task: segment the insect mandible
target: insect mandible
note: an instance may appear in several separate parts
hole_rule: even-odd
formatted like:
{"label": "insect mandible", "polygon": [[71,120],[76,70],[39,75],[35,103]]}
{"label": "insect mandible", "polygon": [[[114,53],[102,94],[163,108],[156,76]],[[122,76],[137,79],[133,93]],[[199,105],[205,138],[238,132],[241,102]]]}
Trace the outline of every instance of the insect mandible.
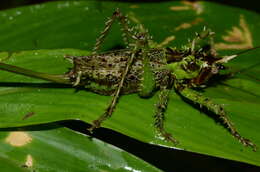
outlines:
{"label": "insect mandible", "polygon": [[[194,88],[206,87],[209,79],[224,69],[224,64],[238,56],[238,55],[219,57],[214,48],[213,32],[209,29],[204,28],[202,32],[196,35],[194,39],[180,49],[168,47],[166,48],[157,47],[153,42],[151,37],[145,28],[141,24],[135,27],[130,27],[128,18],[117,9],[105,24],[105,28],[101,33],[97,40],[92,54],[88,56],[66,56],[73,64],[72,69],[63,75],[55,75],[45,74],[2,63],[0,63],[0,69],[46,80],[58,83],[72,84],[75,87],[82,86],[94,92],[104,95],[112,95],[112,99],[107,108],[101,116],[93,121],[89,131],[92,131],[101,126],[102,122],[111,117],[121,94],[137,93],[144,98],[151,97],[157,91],[159,91],[158,101],[155,106],[154,125],[159,134],[166,140],[177,144],[178,142],[171,134],[165,130],[164,123],[164,112],[166,111],[169,99],[170,90],[174,90],[181,97],[201,106],[205,107],[219,117],[230,132],[235,138],[245,146],[249,146],[256,150],[256,145],[248,139],[241,136],[226,114],[224,108],[220,105],[213,102],[210,98],[206,97],[194,90]],[[124,41],[127,45],[127,49],[118,50],[102,53],[97,53],[108,34],[111,27],[115,21],[119,22],[122,28]]]}

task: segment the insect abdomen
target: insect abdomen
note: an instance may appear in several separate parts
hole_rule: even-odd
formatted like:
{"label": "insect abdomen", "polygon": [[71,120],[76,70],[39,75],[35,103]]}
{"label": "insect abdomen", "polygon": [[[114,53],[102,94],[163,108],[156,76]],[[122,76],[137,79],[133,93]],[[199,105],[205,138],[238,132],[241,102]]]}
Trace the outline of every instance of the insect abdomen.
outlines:
{"label": "insect abdomen", "polygon": [[[72,69],[69,73],[69,78],[70,76],[72,82],[76,81],[76,79],[81,72],[80,81],[79,85],[83,85],[92,90],[99,93],[104,94],[104,90],[108,90],[112,93],[114,89],[120,81],[122,73],[125,68],[128,58],[130,58],[131,52],[127,50],[123,50],[119,51],[115,51],[96,55],[75,57],[73,59],[73,65],[74,65]],[[137,54],[136,57],[131,68],[131,69],[127,75],[125,80],[123,89],[122,93],[132,93],[138,91],[143,72],[143,67],[142,60]],[[157,67],[163,65],[158,62],[158,56],[153,58],[157,60],[151,61],[151,66],[155,73]],[[154,55],[156,53],[150,52]]]}

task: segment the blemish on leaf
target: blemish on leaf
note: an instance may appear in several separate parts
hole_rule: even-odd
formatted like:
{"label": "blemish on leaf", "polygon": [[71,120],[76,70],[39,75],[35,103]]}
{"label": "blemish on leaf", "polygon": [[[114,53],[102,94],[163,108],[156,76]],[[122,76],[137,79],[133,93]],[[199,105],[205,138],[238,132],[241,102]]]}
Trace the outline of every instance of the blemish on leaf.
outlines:
{"label": "blemish on leaf", "polygon": [[197,15],[201,14],[203,11],[203,7],[200,2],[196,1],[193,2],[185,0],[181,2],[186,5],[191,6],[192,9],[195,10]]}
{"label": "blemish on leaf", "polygon": [[166,37],[162,42],[157,45],[157,47],[160,47],[158,48],[163,47],[167,45],[172,41],[175,40],[175,36],[171,35],[173,36]]}
{"label": "blemish on leaf", "polygon": [[178,31],[183,29],[187,29],[193,26],[194,25],[196,25],[202,22],[204,20],[201,18],[196,18],[196,19],[189,23],[183,23],[175,28],[175,31]]}
{"label": "blemish on leaf", "polygon": [[233,25],[232,30],[227,31],[227,35],[222,36],[222,39],[227,43],[219,43],[215,44],[215,48],[221,50],[226,49],[246,49],[253,48],[253,46],[252,35],[250,31],[243,15],[241,15],[240,18],[240,22],[239,26],[234,26]]}
{"label": "blemish on leaf", "polygon": [[[151,40],[149,41],[149,45],[152,47],[157,47],[157,48],[166,46],[167,45],[176,38],[174,37],[176,36],[172,35],[167,37],[160,43],[158,43],[156,42]],[[133,22],[137,24],[141,24],[139,25],[141,28],[141,30],[145,30],[145,29],[141,23],[141,21],[137,18],[133,12],[129,12],[128,15],[129,19]]]}
{"label": "blemish on leaf", "polygon": [[145,29],[141,21],[137,18],[133,12],[129,12],[128,15],[129,19],[133,22],[137,24],[139,24],[137,25],[141,28],[139,29],[144,31]]}
{"label": "blemish on leaf", "polygon": [[21,119],[24,120],[34,115],[36,113],[32,112],[28,112],[30,113],[25,114],[23,118]]}
{"label": "blemish on leaf", "polygon": [[185,1],[180,2],[185,5],[183,6],[172,6],[171,5],[170,10],[175,11],[179,11],[190,10],[194,10],[198,16],[200,14],[203,12],[203,8],[200,2],[192,2],[184,0]]}
{"label": "blemish on leaf", "polygon": [[130,8],[136,9],[134,8],[139,8],[139,6],[137,5],[130,5]]}
{"label": "blemish on leaf", "polygon": [[8,55],[8,52],[1,52],[0,55],[0,62],[4,60],[4,58],[5,60]]}
{"label": "blemish on leaf", "polygon": [[33,159],[31,155],[29,153],[26,158],[25,166],[28,167],[28,168],[33,166]]}
{"label": "blemish on leaf", "polygon": [[190,10],[190,7],[188,6],[172,6],[171,5],[170,10],[177,11]]}
{"label": "blemish on leaf", "polygon": [[191,24],[189,23],[183,23],[181,24],[175,28],[175,31],[178,31],[183,29],[187,29],[191,27]]}
{"label": "blemish on leaf", "polygon": [[135,23],[137,24],[141,24],[141,21],[137,18],[133,12],[129,12],[128,15],[129,19]]}
{"label": "blemish on leaf", "polygon": [[32,140],[32,138],[25,132],[19,131],[15,131],[17,132],[11,132],[5,140],[7,143],[13,146],[20,147],[25,145],[31,142]]}
{"label": "blemish on leaf", "polygon": [[0,62],[6,61],[8,59],[12,56],[13,52],[1,52],[0,55]]}

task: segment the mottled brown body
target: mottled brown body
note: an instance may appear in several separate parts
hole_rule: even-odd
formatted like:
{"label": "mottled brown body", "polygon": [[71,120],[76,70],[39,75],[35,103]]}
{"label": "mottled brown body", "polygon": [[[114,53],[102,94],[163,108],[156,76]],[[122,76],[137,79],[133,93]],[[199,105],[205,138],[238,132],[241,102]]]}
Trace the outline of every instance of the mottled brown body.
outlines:
{"label": "mottled brown body", "polygon": [[[114,92],[120,80],[127,63],[127,60],[131,57],[132,51],[125,49],[122,50],[120,50],[103,53],[88,56],[70,57],[73,62],[73,67],[68,74],[72,82],[76,82],[78,76],[80,75],[80,81],[78,85],[83,85],[87,88],[98,93],[107,94],[109,95]],[[138,92],[143,72],[143,60],[139,53],[136,53],[131,69],[126,76],[126,78],[122,89],[122,93],[125,94],[136,92]],[[160,74],[159,69],[167,64],[165,57],[165,49],[150,49],[147,55],[149,56],[151,69],[152,69],[155,76],[156,83],[160,83],[162,77]]]}

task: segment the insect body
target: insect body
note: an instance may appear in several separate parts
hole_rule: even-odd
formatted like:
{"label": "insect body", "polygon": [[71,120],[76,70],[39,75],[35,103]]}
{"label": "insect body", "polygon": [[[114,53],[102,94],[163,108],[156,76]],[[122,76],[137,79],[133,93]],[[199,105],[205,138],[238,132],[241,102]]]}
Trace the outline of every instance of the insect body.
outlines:
{"label": "insect body", "polygon": [[[72,82],[76,83],[76,85],[83,85],[88,88],[95,92],[103,94],[112,94],[116,89],[119,82],[121,78],[121,75],[125,69],[126,64],[132,53],[132,50],[119,50],[95,55],[79,57],[70,57],[75,65],[69,73],[69,76]],[[129,93],[138,92],[143,72],[143,63],[141,55],[137,53],[134,60],[130,70],[127,74],[122,88],[122,93],[128,94]],[[162,58],[164,54],[163,50],[153,49],[148,54],[151,59],[150,64],[155,75],[159,69],[167,63]],[[80,81],[76,81],[79,76],[80,74]],[[92,87],[92,83],[96,85],[96,87]]]}
{"label": "insect body", "polygon": [[[141,26],[133,28],[129,26],[127,17],[117,9],[106,23],[105,28],[98,39],[94,48],[92,55],[78,57],[70,56],[66,56],[73,64],[72,70],[63,75],[58,76],[39,73],[1,63],[0,64],[0,69],[18,73],[55,82],[70,84],[74,86],[82,86],[94,92],[104,95],[113,95],[112,101],[102,115],[97,119],[93,121],[92,126],[88,129],[91,131],[99,127],[103,121],[112,116],[114,110],[121,94],[137,93],[142,97],[151,97],[155,91],[159,91],[158,101],[155,107],[154,121],[154,125],[158,132],[163,138],[176,144],[178,141],[169,133],[164,129],[164,112],[166,111],[169,98],[170,90],[174,90],[182,97],[189,100],[195,104],[205,107],[210,111],[216,114],[223,122],[232,135],[240,141],[245,146],[250,146],[255,150],[256,146],[249,140],[241,136],[226,114],[222,106],[213,102],[210,98],[204,96],[194,90],[194,88],[207,86],[207,81],[214,75],[218,74],[223,68],[223,64],[236,57],[237,55],[218,57],[214,49],[213,34],[209,29],[205,29],[199,34],[186,46],[180,49],[172,48],[161,48],[154,46],[151,38],[146,30]],[[97,53],[112,25],[117,19],[122,26],[123,38],[129,48],[103,53]]]}

